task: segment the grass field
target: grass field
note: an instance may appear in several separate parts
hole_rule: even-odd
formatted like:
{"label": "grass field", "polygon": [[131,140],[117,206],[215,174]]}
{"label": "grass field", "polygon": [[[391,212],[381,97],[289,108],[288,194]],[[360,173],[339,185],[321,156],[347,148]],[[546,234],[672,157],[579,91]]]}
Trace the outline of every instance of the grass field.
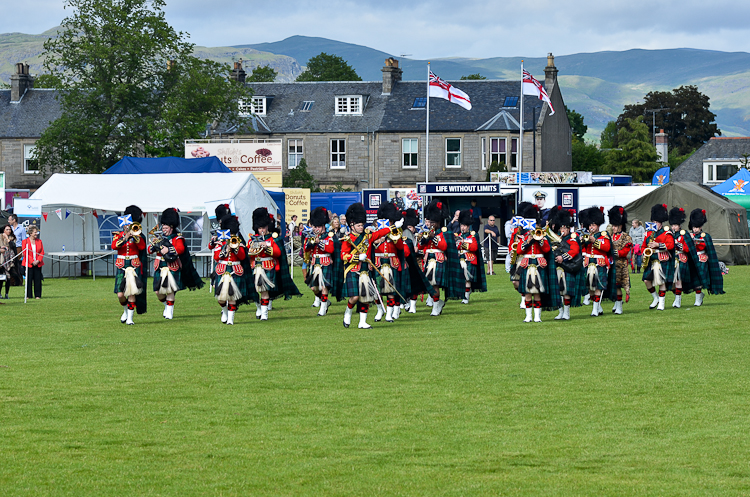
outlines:
{"label": "grass field", "polygon": [[693,307],[693,296],[684,297],[684,308],[661,311],[648,311],[649,295],[639,281],[622,317],[610,314],[589,318],[590,307],[572,310],[573,320],[561,323],[545,312],[542,323],[527,323],[505,274],[489,278],[490,292],[474,295],[469,306],[450,301],[440,318],[432,318],[420,303],[417,315],[405,314],[397,323],[377,323],[371,331],[342,328],[343,303],[332,306],[327,317],[316,318],[309,290],[303,298],[276,303],[267,324],[256,321],[250,308],[241,308],[233,328],[219,323],[219,307],[207,291],[179,293],[173,322],[161,318],[162,307],[150,296],[150,313],[136,317],[136,326],[122,326],[111,279],[46,279],[43,299],[24,304],[16,287],[0,310],[0,491],[9,496],[111,495],[472,495],[746,495],[750,493],[750,349],[747,319],[750,267],[733,267],[725,280],[726,296],[708,296],[702,308]]}

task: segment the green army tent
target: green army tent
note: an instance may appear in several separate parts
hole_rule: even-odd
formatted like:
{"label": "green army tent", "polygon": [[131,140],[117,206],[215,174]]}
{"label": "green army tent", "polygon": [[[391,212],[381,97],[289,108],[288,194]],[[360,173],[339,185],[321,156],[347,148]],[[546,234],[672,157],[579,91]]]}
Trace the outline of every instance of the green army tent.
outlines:
{"label": "green army tent", "polygon": [[[727,264],[750,264],[750,247],[738,243],[747,242],[750,237],[747,221],[747,212],[745,208],[733,202],[726,197],[696,183],[684,182],[670,182],[625,206],[629,219],[639,219],[644,223],[650,220],[651,207],[656,204],[666,204],[669,210],[673,207],[684,207],[689,220],[689,213],[696,208],[705,209],[708,221],[704,228],[707,233],[711,234],[715,244],[718,258]],[[688,230],[686,221],[684,228]]]}

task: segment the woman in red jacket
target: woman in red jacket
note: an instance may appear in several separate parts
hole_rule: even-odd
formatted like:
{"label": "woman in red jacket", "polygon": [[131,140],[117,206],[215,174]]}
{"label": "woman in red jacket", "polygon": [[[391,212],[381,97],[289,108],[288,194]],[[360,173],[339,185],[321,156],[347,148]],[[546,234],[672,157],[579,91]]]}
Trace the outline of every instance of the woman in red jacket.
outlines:
{"label": "woman in red jacket", "polygon": [[32,298],[32,282],[33,284],[33,293],[36,299],[40,299],[42,291],[42,271],[44,250],[42,241],[38,237],[39,231],[36,226],[31,226],[28,230],[29,237],[23,241],[22,249],[24,253],[22,265],[28,269],[28,273],[27,298]]}

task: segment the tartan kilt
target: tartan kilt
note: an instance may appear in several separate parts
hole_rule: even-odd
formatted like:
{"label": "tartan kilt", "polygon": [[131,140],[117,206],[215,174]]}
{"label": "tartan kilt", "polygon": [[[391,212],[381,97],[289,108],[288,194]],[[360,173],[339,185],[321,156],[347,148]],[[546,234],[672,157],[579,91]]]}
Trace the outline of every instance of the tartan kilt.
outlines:
{"label": "tartan kilt", "polygon": [[[585,289],[585,293],[589,293],[594,290],[607,290],[608,286],[609,274],[609,266],[601,266],[593,264],[596,267],[597,275],[597,286],[593,289],[589,286],[588,277],[588,267],[584,267],[582,271],[584,280],[583,285]],[[589,263],[589,267],[593,265]]]}
{"label": "tartan kilt", "polygon": [[[388,264],[391,269],[393,276],[393,282],[396,289],[400,292],[402,288],[402,271],[397,270]],[[371,273],[371,277],[374,277],[379,292],[384,295],[387,294],[384,290],[386,283],[382,276],[373,270]],[[382,273],[383,269],[383,264],[378,268]],[[390,295],[391,294],[395,295],[395,292],[386,292]]]}
{"label": "tartan kilt", "polygon": [[[232,277],[234,281],[241,293],[243,297],[247,296],[251,293],[249,290],[249,285],[252,285],[251,274],[249,277],[247,273],[243,273],[240,277],[232,271]],[[218,287],[222,276],[214,273],[212,275],[212,284],[214,287],[214,292],[215,296],[218,296]]]}
{"label": "tartan kilt", "polygon": [[[343,295],[346,298],[359,296],[359,277],[361,273],[353,271],[349,271],[346,275],[344,280]],[[373,273],[370,273],[371,278]]]}
{"label": "tartan kilt", "polygon": [[[565,287],[564,289],[562,285],[558,285],[562,295],[565,288],[564,294],[569,296],[575,299],[575,297],[580,296],[580,288],[581,284],[580,280],[583,273],[583,271],[579,271],[578,273],[574,274],[564,271],[563,270]],[[556,270],[559,280],[560,268],[559,266]]]}
{"label": "tartan kilt", "polygon": [[550,266],[544,267],[536,265],[529,264],[527,268],[518,267],[517,271],[520,277],[520,281],[519,290],[523,290],[523,293],[528,293],[526,286],[528,270],[533,266],[535,266],[539,273],[541,281],[544,286],[544,292],[541,293],[546,294],[550,290],[548,282],[550,281]]}
{"label": "tartan kilt", "polygon": [[[332,288],[334,271],[333,270],[333,264],[326,266],[320,266],[322,269],[322,273],[325,280],[328,284],[327,288]],[[312,280],[312,275],[316,265],[311,263],[308,267],[308,271],[306,281],[305,279],[305,284],[310,287],[314,286]]]}
{"label": "tartan kilt", "polygon": [[[125,268],[132,267],[131,260],[124,260],[124,268],[118,268],[115,277],[114,292],[115,294],[119,293],[124,285],[125,275]],[[143,281],[142,274],[142,267],[135,268],[136,276]]]}
{"label": "tartan kilt", "polygon": [[[467,262],[466,264],[467,270],[469,277],[466,281],[470,283],[474,281],[476,277],[477,266]],[[463,272],[463,267],[462,269],[462,274]],[[466,276],[465,273],[464,276]]]}
{"label": "tartan kilt", "polygon": [[[673,283],[675,270],[674,259],[672,258],[666,261],[655,261],[661,265],[664,271],[666,289],[671,290]],[[642,281],[649,281],[653,282],[654,276],[652,267],[653,261],[653,257],[643,273]]]}
{"label": "tartan kilt", "polygon": [[694,288],[701,286],[703,281],[710,281],[710,277],[709,264],[708,262],[701,262],[696,262],[696,267],[698,275],[697,279],[694,283]]}
{"label": "tartan kilt", "polygon": [[676,275],[679,271],[679,276],[681,280],[682,290],[683,293],[691,293],[695,287],[700,285],[700,281],[695,279],[695,275],[692,274],[691,268],[689,263],[683,263],[677,259],[675,273]]}
{"label": "tartan kilt", "polygon": [[445,281],[446,273],[446,263],[437,261],[434,254],[428,254],[424,259],[424,272],[427,276],[427,270],[430,260],[435,260],[435,272],[434,281],[436,282],[435,287],[446,288],[447,286]]}
{"label": "tartan kilt", "polygon": [[[271,291],[278,286],[277,277],[276,278],[277,273],[275,269],[262,269],[268,279],[274,286],[274,287],[268,290],[262,290],[265,291]],[[255,270],[253,269],[249,276],[249,282],[248,284],[253,286],[257,292],[261,292],[255,285],[255,273],[254,275]]]}
{"label": "tartan kilt", "polygon": [[[161,283],[160,274],[161,268],[167,266],[161,261],[160,265],[158,270],[154,272],[153,283],[153,288],[154,292],[158,292]],[[178,289],[177,291],[183,290],[186,288],[182,281],[182,270],[172,271],[172,276],[173,276]]]}

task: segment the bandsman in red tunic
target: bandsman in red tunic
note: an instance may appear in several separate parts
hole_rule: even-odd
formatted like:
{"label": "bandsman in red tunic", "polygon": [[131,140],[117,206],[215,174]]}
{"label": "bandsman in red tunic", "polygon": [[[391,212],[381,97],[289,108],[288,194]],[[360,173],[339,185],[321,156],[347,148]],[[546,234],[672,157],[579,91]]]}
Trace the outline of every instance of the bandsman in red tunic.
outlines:
{"label": "bandsman in red tunic", "polygon": [[668,227],[663,225],[669,218],[666,204],[656,204],[651,211],[651,221],[655,223],[656,229],[646,232],[643,244],[643,265],[644,269],[642,278],[648,291],[652,294],[653,300],[649,307],[653,309],[664,310],[666,291],[672,287],[674,276],[674,237]]}
{"label": "bandsman in red tunic", "polygon": [[615,298],[615,302],[612,312],[619,315],[623,313],[623,294],[630,296],[630,288],[629,265],[628,261],[629,255],[633,248],[633,244],[632,239],[626,231],[628,223],[628,217],[627,212],[622,206],[616,205],[608,212],[610,226],[612,227],[612,240],[615,257],[615,261],[611,270],[615,271],[616,276],[615,281],[616,294]]}
{"label": "bandsman in red tunic", "polygon": [[476,232],[470,230],[473,222],[473,211],[470,209],[459,212],[459,219],[460,233],[456,238],[456,243],[460,265],[464,275],[465,281],[465,292],[462,300],[462,304],[468,304],[470,295],[473,290],[482,292],[486,291],[486,282],[481,247],[477,238]]}
{"label": "bandsman in red tunic", "polygon": [[238,307],[238,303],[246,293],[246,276],[243,262],[246,257],[246,251],[239,234],[239,220],[231,214],[223,217],[220,222],[221,229],[218,238],[210,243],[209,247],[213,252],[213,257],[216,264],[215,272],[214,289],[215,296],[222,310],[221,322],[230,325],[234,325],[234,318]]}
{"label": "bandsman in red tunic", "polygon": [[541,322],[542,300],[544,296],[553,293],[556,300],[560,301],[556,281],[556,276],[550,266],[551,256],[551,246],[544,231],[537,223],[540,223],[541,219],[538,209],[527,209],[524,215],[534,217],[524,217],[523,226],[525,231],[516,249],[517,257],[517,268],[520,278],[519,290],[523,291],[525,298],[525,310],[526,316],[523,322],[531,322],[533,317],[533,322]]}
{"label": "bandsman in red tunic", "polygon": [[599,316],[603,314],[601,302],[602,298],[610,298],[615,295],[614,286],[615,273],[610,271],[613,261],[613,247],[608,233],[599,229],[604,223],[604,216],[603,207],[591,207],[580,212],[581,226],[588,229],[588,234],[581,238],[583,245],[584,268],[586,268],[585,283],[590,299],[593,303],[591,316]]}
{"label": "bandsman in red tunic", "polygon": [[697,272],[695,263],[697,256],[693,239],[690,234],[681,226],[688,217],[684,209],[679,207],[673,207],[669,212],[669,220],[670,228],[674,238],[675,248],[675,257],[674,261],[675,267],[672,290],[675,296],[673,307],[680,308],[683,294],[690,293],[694,290],[694,285],[697,279]]}
{"label": "bandsman in red tunic", "polygon": [[126,208],[120,220],[122,231],[114,233],[112,248],[117,251],[116,262],[117,272],[115,280],[115,292],[123,308],[123,312],[120,321],[128,325],[134,325],[133,317],[136,307],[136,298],[143,294],[145,286],[143,280],[144,269],[141,258],[142,254],[146,247],[146,243],[141,229],[142,217],[142,210],[135,205],[131,205]]}
{"label": "bandsman in red tunic", "polygon": [[385,322],[393,322],[399,317],[400,307],[400,300],[396,298],[399,293],[403,295],[402,288],[402,273],[404,262],[404,243],[402,237],[402,230],[395,227],[395,223],[401,221],[403,217],[401,213],[394,204],[389,202],[380,205],[377,212],[378,219],[385,225],[392,228],[387,234],[373,241],[373,261],[377,270],[375,274],[379,292],[384,302],[377,303],[378,310],[374,321],[379,322],[385,314]]}
{"label": "bandsman in red tunic", "polygon": [[281,267],[280,260],[283,254],[279,246],[275,241],[279,235],[270,231],[273,226],[273,221],[266,207],[254,209],[253,216],[253,228],[257,235],[251,237],[249,244],[250,266],[252,270],[253,285],[259,297],[259,301],[256,306],[256,317],[262,321],[268,320],[268,312],[271,292],[276,289],[280,282],[278,275]]}
{"label": "bandsman in red tunic", "polygon": [[711,236],[703,230],[703,226],[707,223],[706,211],[702,209],[698,208],[692,211],[690,215],[689,227],[696,251],[696,267],[697,277],[695,283],[695,288],[696,296],[694,306],[701,306],[703,303],[705,291],[713,295],[724,294],[723,285],[723,276]]}
{"label": "bandsman in red tunic", "polygon": [[312,235],[307,237],[304,246],[305,254],[310,259],[306,284],[311,288],[317,300],[313,305],[319,304],[318,316],[325,316],[330,304],[329,298],[334,295],[338,298],[340,294],[336,295],[334,285],[339,283],[335,281],[338,276],[335,270],[337,266],[334,259],[341,256],[336,251],[337,239],[332,232],[327,232],[326,225],[329,221],[328,211],[321,206],[312,211],[309,221],[313,228]]}

